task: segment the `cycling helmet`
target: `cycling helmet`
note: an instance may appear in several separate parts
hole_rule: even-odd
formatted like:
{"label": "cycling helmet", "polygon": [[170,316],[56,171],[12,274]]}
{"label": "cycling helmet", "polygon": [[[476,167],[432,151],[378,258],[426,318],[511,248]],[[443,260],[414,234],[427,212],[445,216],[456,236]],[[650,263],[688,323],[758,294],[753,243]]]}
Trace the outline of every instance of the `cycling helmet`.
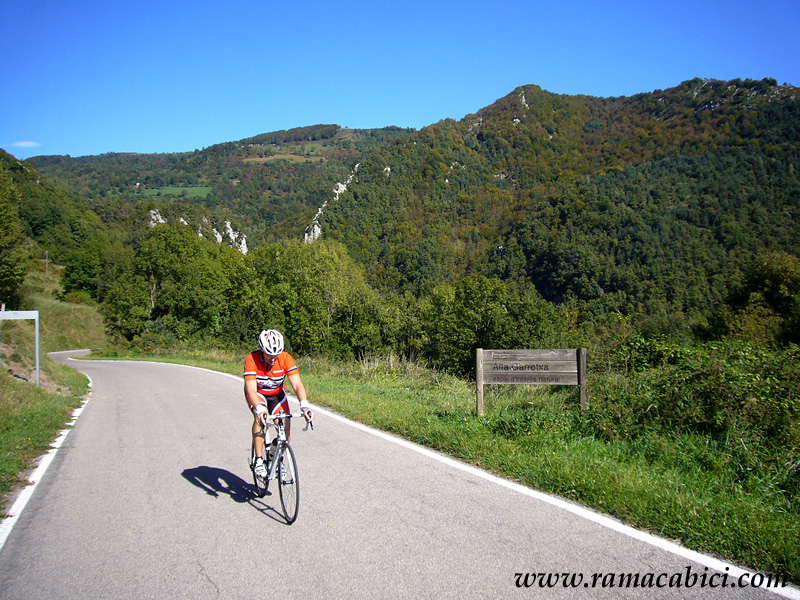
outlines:
{"label": "cycling helmet", "polygon": [[273,356],[279,355],[284,349],[284,339],[281,333],[275,330],[263,330],[259,335],[259,344],[261,349],[267,354]]}

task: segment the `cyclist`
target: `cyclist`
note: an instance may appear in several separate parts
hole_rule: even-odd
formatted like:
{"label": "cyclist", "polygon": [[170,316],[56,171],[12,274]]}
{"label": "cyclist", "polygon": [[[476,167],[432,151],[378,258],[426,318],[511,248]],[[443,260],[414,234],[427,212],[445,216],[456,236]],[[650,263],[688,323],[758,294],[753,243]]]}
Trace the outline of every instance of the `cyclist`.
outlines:
{"label": "cyclist", "polygon": [[[282,410],[288,414],[290,409],[284,383],[287,377],[300,403],[301,412],[307,422],[312,422],[313,414],[308,404],[307,394],[294,359],[290,354],[284,351],[284,339],[281,333],[272,329],[261,331],[258,337],[260,349],[247,355],[244,368],[244,396],[254,417],[252,432],[256,458],[255,471],[259,477],[266,477],[267,469],[263,458],[265,442],[265,427],[268,416],[278,414]],[[290,432],[291,420],[285,422],[287,440],[290,440]]]}

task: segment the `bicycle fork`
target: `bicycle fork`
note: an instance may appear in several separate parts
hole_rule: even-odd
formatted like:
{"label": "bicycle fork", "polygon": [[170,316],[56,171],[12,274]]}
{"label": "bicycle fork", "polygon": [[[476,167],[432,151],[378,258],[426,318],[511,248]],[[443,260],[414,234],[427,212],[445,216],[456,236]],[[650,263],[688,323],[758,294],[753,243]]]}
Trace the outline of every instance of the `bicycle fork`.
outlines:
{"label": "bicycle fork", "polygon": [[275,449],[275,452],[268,469],[268,481],[281,477],[280,483],[286,484],[290,484],[294,482],[294,475],[292,461],[290,460],[284,461],[283,458],[286,453],[286,448],[283,444],[279,443]]}

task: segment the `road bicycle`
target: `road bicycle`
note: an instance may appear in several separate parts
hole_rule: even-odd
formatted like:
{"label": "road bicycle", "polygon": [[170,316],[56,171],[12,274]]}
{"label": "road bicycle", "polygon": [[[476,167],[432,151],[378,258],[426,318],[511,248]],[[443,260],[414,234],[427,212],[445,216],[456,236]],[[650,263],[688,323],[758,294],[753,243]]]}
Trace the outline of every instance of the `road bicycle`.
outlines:
{"label": "road bicycle", "polygon": [[[267,494],[270,481],[277,479],[281,504],[284,516],[288,524],[292,524],[296,519],[299,506],[299,479],[296,459],[293,451],[286,438],[285,426],[284,421],[294,416],[283,411],[276,415],[270,415],[264,428],[259,435],[264,435],[267,472],[267,476],[263,479],[256,475],[255,468],[256,455],[254,442],[251,448],[250,466],[257,495],[262,498]],[[276,429],[275,443],[268,443],[266,439],[266,430],[270,425]]]}

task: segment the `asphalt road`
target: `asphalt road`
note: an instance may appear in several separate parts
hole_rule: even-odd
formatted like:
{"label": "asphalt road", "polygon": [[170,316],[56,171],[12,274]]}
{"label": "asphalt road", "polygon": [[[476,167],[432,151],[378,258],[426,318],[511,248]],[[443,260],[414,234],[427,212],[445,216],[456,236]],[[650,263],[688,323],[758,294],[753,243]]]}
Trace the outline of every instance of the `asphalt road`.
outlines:
{"label": "asphalt road", "polygon": [[[248,599],[256,597],[287,598],[676,598],[773,599],[781,597],[763,589],[701,586],[726,581],[712,569],[574,511],[499,483],[478,471],[354,425],[324,411],[318,411],[314,430],[303,431],[295,421],[292,441],[299,463],[301,503],[297,522],[289,527],[282,520],[277,492],[260,500],[253,495],[248,465],[250,416],[242,395],[242,380],[213,372],[167,364],[62,360],[92,378],[91,399],[42,479],[0,551],[0,599]],[[577,587],[564,586],[562,575],[556,587],[524,586],[517,573],[573,573]],[[653,587],[602,587],[611,574],[651,575]],[[654,587],[681,574],[684,587]],[[692,588],[685,585],[689,574],[698,576]]]}

